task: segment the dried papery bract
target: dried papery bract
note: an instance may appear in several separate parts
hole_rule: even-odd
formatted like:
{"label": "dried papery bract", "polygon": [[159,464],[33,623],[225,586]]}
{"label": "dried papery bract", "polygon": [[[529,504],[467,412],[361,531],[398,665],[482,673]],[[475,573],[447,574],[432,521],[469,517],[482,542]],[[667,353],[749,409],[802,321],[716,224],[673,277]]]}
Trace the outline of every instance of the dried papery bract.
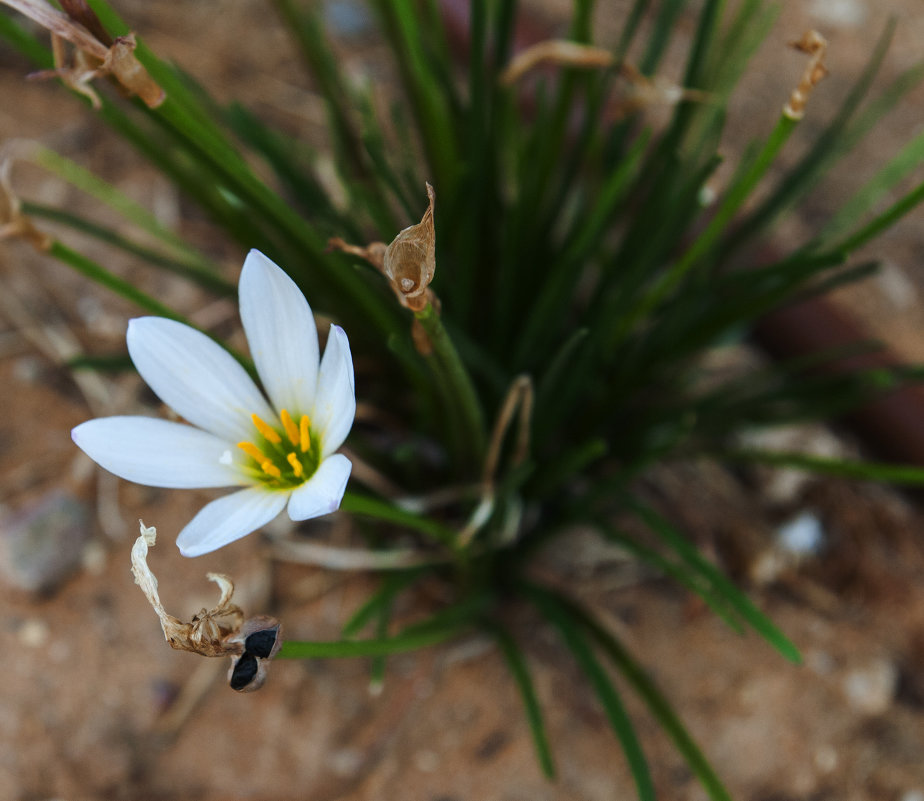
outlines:
{"label": "dried papery bract", "polygon": [[[429,287],[435,272],[435,230],[434,215],[435,193],[433,187],[427,182],[426,187],[429,203],[420,223],[408,227],[399,232],[389,245],[376,241],[364,247],[349,244],[340,238],[331,238],[328,242],[328,249],[342,252],[362,258],[384,274],[402,306],[418,313],[431,304],[438,314],[440,307],[439,300]],[[425,355],[432,351],[432,343],[416,318],[411,329],[416,350]]]}
{"label": "dried papery bract", "polygon": [[420,311],[435,299],[429,287],[435,272],[435,234],[434,213],[435,193],[433,187],[427,182],[426,187],[429,203],[420,223],[404,228],[387,246],[380,242],[374,242],[364,247],[349,244],[339,238],[331,238],[328,243],[328,248],[353,255],[366,260],[384,274],[402,305],[414,311]]}
{"label": "dried papery bract", "polygon": [[823,61],[826,53],[827,42],[817,31],[811,30],[806,32],[800,40],[791,43],[792,47],[801,52],[809,54],[811,57],[798,85],[793,91],[783,110],[784,114],[791,119],[798,120],[802,118],[807,100],[812,90],[828,73]]}
{"label": "dried papery bract", "polygon": [[0,240],[11,238],[22,238],[39,250],[49,250],[53,239],[35,227],[30,218],[22,213],[21,203],[12,186],[12,168],[15,161],[23,156],[24,148],[34,152],[35,145],[21,140],[12,140],[0,148]]}
{"label": "dried papery bract", "polygon": [[[95,108],[100,108],[102,102],[89,83],[97,77],[112,76],[127,92],[138,95],[151,109],[159,106],[166,98],[165,92],[151,77],[134,55],[136,44],[132,34],[110,40],[92,10],[84,3],[71,0],[62,4],[68,13],[62,13],[43,0],[0,0],[0,4],[7,5],[33,20],[51,33],[55,69],[33,74],[37,78],[58,77],[73,90],[87,97]],[[73,57],[69,59],[64,42],[69,42],[74,48]],[[86,27],[82,22],[89,24],[93,32]]]}
{"label": "dried papery bract", "polygon": [[383,270],[402,304],[414,311],[420,311],[430,302],[431,294],[429,287],[435,272],[435,235],[434,212],[435,194],[432,186],[427,182],[426,187],[429,203],[420,223],[403,229],[388,246],[385,252]]}
{"label": "dried papery bract", "polygon": [[210,657],[228,656],[232,659],[231,674],[232,678],[240,661],[245,658],[247,665],[253,664],[254,669],[231,681],[232,688],[239,691],[253,691],[263,685],[266,675],[265,662],[273,657],[281,646],[281,625],[272,617],[261,615],[245,620],[242,610],[232,602],[234,583],[224,574],[208,573],[207,578],[219,585],[220,597],[216,606],[209,610],[202,610],[186,623],[167,613],[159,598],[157,579],[147,564],[148,550],[156,543],[156,529],[140,523],[140,535],[133,546],[131,555],[132,573],[160,620],[166,641],[172,648]]}

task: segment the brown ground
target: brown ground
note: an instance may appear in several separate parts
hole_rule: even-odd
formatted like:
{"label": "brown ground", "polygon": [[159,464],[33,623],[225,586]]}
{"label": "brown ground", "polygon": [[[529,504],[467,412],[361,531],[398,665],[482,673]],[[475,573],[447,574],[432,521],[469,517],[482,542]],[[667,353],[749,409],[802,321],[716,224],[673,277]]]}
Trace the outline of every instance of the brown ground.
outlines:
{"label": "brown ground", "polygon": [[[204,499],[193,494],[151,490],[100,478],[69,444],[68,429],[96,413],[151,410],[132,377],[75,384],[56,363],[78,348],[118,349],[133,310],[17,242],[0,249],[0,501],[3,514],[0,568],[15,567],[0,587],[0,652],[4,657],[0,695],[0,799],[398,799],[458,801],[632,798],[631,779],[600,709],[547,628],[514,611],[547,712],[560,775],[553,785],[541,778],[512,682],[494,648],[478,638],[393,659],[382,694],[370,695],[365,662],[276,662],[265,690],[242,697],[223,682],[224,664],[169,650],[127,567],[138,516],[159,528],[162,540],[151,557],[167,609],[184,616],[212,603],[206,570],[232,573],[253,612],[274,606],[292,638],[331,638],[368,587],[367,579],[267,562],[256,536],[200,560],[181,560],[171,538]],[[658,471],[650,481],[696,538],[751,587],[755,599],[801,647],[806,664],[792,667],[755,636],[739,638],[688,596],[589,540],[580,548],[548,555],[547,568],[599,611],[666,691],[736,798],[769,801],[837,799],[919,801],[924,797],[924,555],[920,503],[882,488],[822,480],[785,488],[765,475],[746,485],[715,468],[695,466]],[[123,13],[156,51],[179,60],[222,98],[237,97],[312,141],[323,137],[323,117],[297,70],[274,17],[252,3],[124,2]],[[888,12],[902,20],[885,72],[893,76],[920,57],[924,17],[916,0],[789,3],[736,102],[730,151],[771,124],[802,63],[780,46],[814,24],[831,39],[830,78],[813,98],[805,128],[816,126],[856,72]],[[114,141],[57,86],[22,83],[23,63],[0,50],[0,138],[35,138],[104,175],[195,236],[209,231],[126,146]],[[924,340],[917,334],[924,269],[919,213],[886,236],[874,249],[889,260],[888,277],[842,297],[874,331],[907,358],[924,359]],[[826,186],[810,210],[782,227],[782,236],[800,237],[815,218],[918,131],[919,89]],[[28,514],[61,558],[76,547],[80,569],[44,597],[16,588],[29,577],[15,554],[15,538]],[[632,700],[628,701],[664,799],[703,799],[703,792],[652,719]],[[771,527],[803,510],[813,511],[826,526],[828,549],[800,567],[772,567]],[[90,242],[71,240],[203,322],[235,318],[235,309],[113,258]],[[25,166],[15,176],[30,197],[63,205],[79,199],[56,180]],[[57,519],[46,510],[60,489],[85,502],[93,523],[82,526],[80,509],[67,505]],[[866,20],[854,26],[813,17],[810,10],[866,9]],[[345,57],[356,70],[376,52],[373,43],[360,36]],[[624,3],[601,1],[600,36],[605,39]],[[202,239],[235,275],[243,254],[221,249],[211,238]],[[551,14],[568,3],[547,1]]]}

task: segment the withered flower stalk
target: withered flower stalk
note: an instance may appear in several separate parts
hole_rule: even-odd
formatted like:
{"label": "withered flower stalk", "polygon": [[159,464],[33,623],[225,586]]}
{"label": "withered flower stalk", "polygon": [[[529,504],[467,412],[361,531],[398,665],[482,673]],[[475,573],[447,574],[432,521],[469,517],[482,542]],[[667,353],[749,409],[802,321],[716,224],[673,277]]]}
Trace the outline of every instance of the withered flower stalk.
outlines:
{"label": "withered flower stalk", "polygon": [[625,82],[626,92],[616,111],[623,114],[650,106],[665,105],[675,105],[682,101],[708,102],[711,97],[709,93],[680,86],[660,76],[646,76],[628,61],[617,61],[613,53],[607,49],[567,40],[547,40],[531,46],[516,55],[500,76],[501,83],[509,86],[523,78],[526,74],[543,65],[565,68],[600,69],[614,68]]}
{"label": "withered flower stalk", "polygon": [[[0,4],[6,5],[28,17],[51,33],[55,69],[36,73],[29,77],[40,78],[58,77],[73,90],[87,97],[95,108],[100,108],[101,100],[89,83],[97,77],[112,76],[127,92],[138,95],[151,109],[159,106],[166,96],[163,90],[151,77],[134,55],[136,44],[133,34],[109,40],[94,13],[86,4],[77,0],[61,3],[68,13],[60,12],[44,0],[0,0]],[[64,42],[68,42],[75,47],[72,62],[67,55]],[[79,19],[93,28],[92,33]]]}
{"label": "withered flower stalk", "polygon": [[245,620],[242,610],[232,602],[234,582],[224,574],[208,573],[207,578],[219,585],[220,597],[216,606],[210,610],[202,609],[188,624],[167,613],[159,598],[157,579],[147,564],[148,550],[156,543],[156,529],[140,522],[140,535],[133,546],[131,554],[132,573],[160,620],[166,641],[172,648],[210,657],[228,656],[233,661],[228,675],[231,687],[238,691],[248,692],[261,688],[266,678],[266,662],[276,654],[281,646],[281,626],[274,618],[262,615]]}
{"label": "withered flower stalk", "polygon": [[800,120],[803,116],[806,103],[813,88],[829,73],[823,62],[827,47],[827,41],[817,31],[811,30],[803,34],[801,39],[789,45],[795,49],[811,56],[808,64],[797,86],[793,91],[788,102],[784,105],[783,113],[792,120]]}
{"label": "withered flower stalk", "polygon": [[21,238],[27,241],[38,250],[48,250],[53,242],[52,238],[35,227],[31,219],[22,212],[22,205],[12,186],[12,168],[17,158],[21,158],[28,149],[34,149],[34,146],[21,140],[12,140],[0,148],[0,240],[16,238]]}

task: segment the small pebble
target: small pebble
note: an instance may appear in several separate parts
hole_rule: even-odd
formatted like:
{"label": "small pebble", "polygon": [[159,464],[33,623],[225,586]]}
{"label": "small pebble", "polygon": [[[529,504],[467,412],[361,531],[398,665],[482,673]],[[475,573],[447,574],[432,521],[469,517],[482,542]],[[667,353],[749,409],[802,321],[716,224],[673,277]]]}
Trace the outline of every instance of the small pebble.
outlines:
{"label": "small pebble", "polygon": [[803,512],[777,529],[777,543],[787,553],[798,559],[816,555],[824,545],[825,539],[825,533],[821,522],[817,516],[810,512]]}
{"label": "small pebble", "polygon": [[9,584],[19,589],[34,593],[45,594],[55,591],[65,579],[82,566],[84,547],[90,536],[90,516],[87,505],[68,493],[55,489],[0,521],[0,576]]}
{"label": "small pebble", "polygon": [[838,756],[836,751],[831,745],[823,745],[816,750],[814,756],[814,762],[819,771],[828,774],[833,772],[838,767]]}
{"label": "small pebble", "polygon": [[23,622],[19,628],[17,634],[20,642],[25,646],[32,648],[39,648],[46,644],[50,636],[50,629],[45,621],[38,619],[30,619]]}
{"label": "small pebble", "polygon": [[842,686],[849,703],[857,711],[870,715],[877,715],[886,712],[892,705],[898,681],[898,670],[893,663],[885,659],[877,659],[863,666],[850,670],[844,678]]}
{"label": "small pebble", "polygon": [[849,28],[861,26],[866,20],[868,13],[867,3],[862,0],[813,0],[808,7],[808,12],[819,21],[833,26]]}
{"label": "small pebble", "polygon": [[353,748],[343,748],[330,754],[328,764],[332,772],[336,775],[342,778],[348,778],[356,776],[359,772],[363,763],[363,754],[359,749]]}
{"label": "small pebble", "polygon": [[332,30],[338,34],[346,37],[362,35],[368,33],[372,30],[373,22],[369,10],[365,5],[354,0],[334,0],[327,4],[325,12],[325,21]]}
{"label": "small pebble", "polygon": [[434,773],[439,769],[440,763],[439,755],[433,751],[429,750],[422,750],[415,753],[414,758],[414,763],[418,770],[425,773]]}

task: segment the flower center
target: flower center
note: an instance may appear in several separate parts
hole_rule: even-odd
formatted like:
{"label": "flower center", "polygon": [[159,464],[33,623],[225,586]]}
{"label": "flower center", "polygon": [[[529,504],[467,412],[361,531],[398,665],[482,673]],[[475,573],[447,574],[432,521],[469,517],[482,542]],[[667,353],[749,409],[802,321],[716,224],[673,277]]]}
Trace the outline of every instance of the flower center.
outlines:
{"label": "flower center", "polygon": [[268,488],[288,490],[300,485],[313,475],[320,460],[318,443],[311,436],[310,420],[307,415],[302,415],[297,423],[286,409],[282,409],[279,418],[281,426],[274,427],[255,414],[250,415],[257,433],[252,441],[239,442],[237,446],[250,458],[245,470],[254,479]]}

